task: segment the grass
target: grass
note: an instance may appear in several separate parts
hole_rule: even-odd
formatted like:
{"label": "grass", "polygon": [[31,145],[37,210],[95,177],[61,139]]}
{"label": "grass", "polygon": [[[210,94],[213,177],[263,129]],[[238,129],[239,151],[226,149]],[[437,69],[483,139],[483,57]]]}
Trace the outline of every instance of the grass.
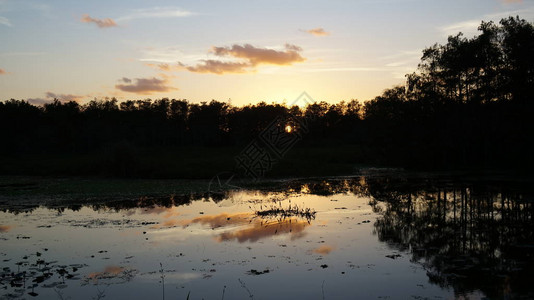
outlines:
{"label": "grass", "polygon": [[299,207],[298,205],[293,205],[290,203],[287,208],[283,208],[280,201],[278,206],[274,205],[267,209],[255,211],[255,215],[260,217],[264,217],[283,218],[281,219],[292,217],[298,217],[307,219],[309,221],[315,219],[316,211],[312,209]]}
{"label": "grass", "polygon": [[[161,262],[160,263],[160,271],[159,269],[162,286],[162,299],[165,300],[165,276],[163,266]],[[188,296],[189,298],[189,295]]]}

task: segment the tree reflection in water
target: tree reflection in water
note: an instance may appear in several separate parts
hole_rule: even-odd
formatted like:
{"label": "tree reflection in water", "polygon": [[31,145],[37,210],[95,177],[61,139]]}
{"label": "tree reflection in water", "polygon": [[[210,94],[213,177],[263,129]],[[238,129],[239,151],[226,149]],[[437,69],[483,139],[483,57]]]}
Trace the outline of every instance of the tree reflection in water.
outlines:
{"label": "tree reflection in water", "polygon": [[[379,240],[396,250],[410,252],[412,261],[423,265],[431,282],[442,287],[452,287],[458,297],[480,289],[488,298],[534,298],[534,220],[534,188],[526,184],[485,180],[458,180],[386,174],[378,176],[373,175],[341,179],[290,181],[257,192],[260,196],[276,193],[287,196],[300,193],[327,196],[339,194],[350,194],[368,198],[373,209],[381,215],[374,224],[374,232]],[[217,203],[229,197],[229,191],[216,196],[205,194],[106,201],[84,204],[95,210],[108,210],[123,211],[142,208],[146,210],[177,207],[190,204],[194,201],[212,201]],[[15,207],[0,207],[2,211],[16,214],[37,209],[38,204]],[[60,213],[66,209],[79,210],[83,204],[45,206]],[[219,236],[221,240],[229,239],[246,240],[251,238],[243,233],[239,236]],[[304,227],[310,223],[303,222]]]}
{"label": "tree reflection in water", "polygon": [[374,225],[379,240],[385,242],[392,248],[411,252],[413,262],[423,263],[430,281],[443,287],[451,286],[458,296],[478,289],[491,298],[514,298],[520,295],[534,296],[534,272],[534,254],[533,217],[534,210],[531,189],[523,187],[510,187],[494,184],[477,182],[457,184],[449,181],[438,181],[383,178],[370,178],[366,183],[369,195],[375,200],[371,203],[377,210],[382,209],[381,216]]}

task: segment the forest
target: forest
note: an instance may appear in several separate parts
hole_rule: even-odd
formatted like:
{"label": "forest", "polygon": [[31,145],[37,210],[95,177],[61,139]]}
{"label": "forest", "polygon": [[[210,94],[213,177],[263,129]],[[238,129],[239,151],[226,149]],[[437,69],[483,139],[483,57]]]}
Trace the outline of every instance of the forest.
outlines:
{"label": "forest", "polygon": [[[96,99],[84,104],[55,100],[41,106],[33,105],[26,101],[13,99],[0,102],[1,149],[0,174],[48,175],[91,175],[151,177],[210,177],[216,170],[223,171],[235,168],[234,157],[271,125],[288,128],[285,133],[298,137],[294,147],[278,160],[271,175],[307,175],[305,165],[320,165],[325,161],[330,164],[317,172],[326,173],[350,172],[351,169],[328,168],[333,165],[360,165],[398,167],[421,170],[502,170],[527,171],[534,166],[534,25],[518,17],[509,17],[498,22],[481,22],[477,36],[467,38],[461,33],[449,37],[445,45],[436,44],[423,50],[417,71],[406,75],[406,84],[387,89],[380,96],[365,102],[353,100],[336,103],[316,102],[304,107],[262,102],[239,107],[215,100],[193,104],[184,99],[148,99],[120,101],[114,98]],[[291,163],[291,159],[301,157],[303,163]]]}

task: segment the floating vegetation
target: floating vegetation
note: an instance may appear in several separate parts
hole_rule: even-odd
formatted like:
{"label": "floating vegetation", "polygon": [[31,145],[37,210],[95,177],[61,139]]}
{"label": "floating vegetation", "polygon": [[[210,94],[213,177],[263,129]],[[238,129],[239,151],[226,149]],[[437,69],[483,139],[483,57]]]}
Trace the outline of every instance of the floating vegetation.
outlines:
{"label": "floating vegetation", "polygon": [[252,270],[245,272],[249,275],[260,275],[268,273],[270,273],[270,270],[268,269],[263,270],[265,271],[259,271],[254,269],[250,269]]}
{"label": "floating vegetation", "polygon": [[255,215],[263,218],[267,217],[278,218],[283,219],[291,217],[297,217],[304,218],[309,221],[314,220],[316,215],[316,211],[310,208],[299,207],[298,205],[292,205],[290,201],[288,207],[283,207],[281,202],[278,202],[278,206],[276,205],[272,205],[266,209],[263,209],[263,206],[260,207],[264,210],[259,210],[255,211]]}
{"label": "floating vegetation", "polygon": [[[34,254],[24,255],[23,260],[15,263],[16,269],[8,267],[3,267],[0,273],[0,285],[5,291],[10,287],[15,294],[10,294],[3,296],[8,299],[23,297],[26,294],[30,296],[35,297],[40,294],[36,292],[36,288],[54,288],[63,289],[68,286],[65,279],[72,280],[78,280],[77,270],[87,265],[80,264],[66,265],[58,265],[56,261],[48,261],[42,258],[43,253],[35,252]],[[35,256],[35,263],[32,259],[31,256]],[[60,281],[49,282],[58,279]],[[45,251],[49,250],[45,248]]]}

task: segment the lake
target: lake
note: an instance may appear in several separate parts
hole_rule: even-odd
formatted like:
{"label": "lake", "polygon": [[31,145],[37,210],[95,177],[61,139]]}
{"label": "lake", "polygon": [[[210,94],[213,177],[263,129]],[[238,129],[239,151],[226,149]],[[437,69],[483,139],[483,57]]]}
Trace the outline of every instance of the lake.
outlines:
{"label": "lake", "polygon": [[355,177],[283,181],[275,187],[256,189],[235,189],[201,194],[136,197],[132,199],[112,199],[62,204],[3,206],[0,215],[0,291],[1,299],[253,299],[493,299],[534,298],[534,281],[533,190],[530,183],[499,178],[456,178],[448,176],[409,176],[363,175]]}

